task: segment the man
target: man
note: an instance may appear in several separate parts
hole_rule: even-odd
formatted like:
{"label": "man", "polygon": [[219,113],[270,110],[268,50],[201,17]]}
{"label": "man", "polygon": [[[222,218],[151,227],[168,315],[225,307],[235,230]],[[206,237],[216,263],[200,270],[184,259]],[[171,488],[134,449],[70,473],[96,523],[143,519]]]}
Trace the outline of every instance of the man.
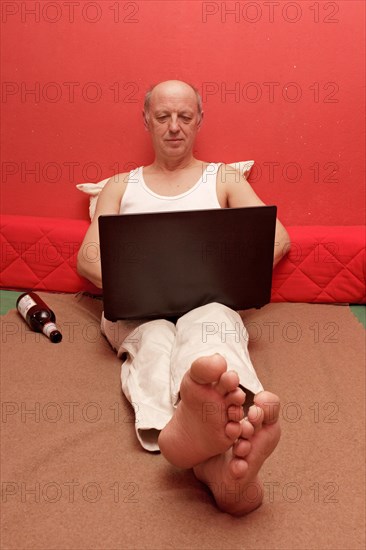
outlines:
{"label": "man", "polygon": [[[171,464],[183,468],[192,468],[197,478],[209,486],[219,508],[234,515],[244,515],[262,503],[262,488],[257,475],[264,461],[273,451],[280,437],[278,396],[264,390],[256,376],[247,351],[247,334],[239,314],[220,304],[213,303],[181,316],[176,325],[167,319],[148,321],[111,323],[102,318],[102,331],[121,357],[125,358],[121,371],[122,389],[135,408],[137,437],[146,450],[159,450]],[[78,255],[78,271],[98,287],[102,287],[100,262],[89,262],[82,250],[90,243],[99,243],[98,216],[108,214],[201,208],[238,207],[263,205],[247,181],[230,167],[204,162],[193,157],[193,149],[196,136],[201,127],[203,115],[200,96],[193,87],[181,81],[172,80],[157,84],[146,94],[143,115],[145,127],[151,137],[156,159],[151,165],[110,178],[99,197],[95,216],[85,236]],[[202,325],[213,320],[227,331],[241,323],[241,339],[228,342],[219,331],[209,342],[202,338]],[[289,235],[277,219],[274,265],[281,259]],[[245,387],[256,396],[244,419]],[[123,329],[116,335],[116,326]]]}

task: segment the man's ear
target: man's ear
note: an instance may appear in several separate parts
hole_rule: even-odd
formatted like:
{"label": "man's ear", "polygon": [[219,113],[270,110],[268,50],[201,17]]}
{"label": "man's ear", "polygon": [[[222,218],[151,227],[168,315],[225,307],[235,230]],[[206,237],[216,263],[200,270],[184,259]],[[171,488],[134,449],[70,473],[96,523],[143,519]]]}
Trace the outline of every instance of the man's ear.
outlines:
{"label": "man's ear", "polygon": [[142,113],[144,122],[144,126],[146,131],[149,131],[148,122],[145,111],[143,109]]}
{"label": "man's ear", "polygon": [[197,129],[198,131],[202,128],[201,127],[203,120],[204,112],[202,111],[200,115],[200,117],[199,121],[197,125]]}

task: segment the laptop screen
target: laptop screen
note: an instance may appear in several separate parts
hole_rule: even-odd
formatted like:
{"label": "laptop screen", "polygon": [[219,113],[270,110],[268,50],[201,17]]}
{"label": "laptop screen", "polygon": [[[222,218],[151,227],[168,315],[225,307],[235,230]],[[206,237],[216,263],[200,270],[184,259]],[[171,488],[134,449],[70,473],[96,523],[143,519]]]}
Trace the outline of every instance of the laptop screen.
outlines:
{"label": "laptop screen", "polygon": [[137,318],[153,318],[179,316],[194,308],[212,302],[219,302],[237,310],[263,306],[270,301],[276,217],[276,206],[253,207],[133,214],[107,215],[99,217],[99,224],[104,310],[105,317],[110,320]]}

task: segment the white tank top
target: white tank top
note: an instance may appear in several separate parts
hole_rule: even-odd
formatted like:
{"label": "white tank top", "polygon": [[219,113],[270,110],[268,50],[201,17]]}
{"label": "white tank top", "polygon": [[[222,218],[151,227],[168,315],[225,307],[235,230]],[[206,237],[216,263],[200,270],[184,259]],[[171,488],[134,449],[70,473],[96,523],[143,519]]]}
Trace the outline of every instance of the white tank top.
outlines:
{"label": "white tank top", "polygon": [[171,211],[221,208],[216,191],[216,176],[221,163],[210,163],[196,184],[187,191],[181,194],[173,196],[160,195],[152,191],[146,184],[143,177],[143,168],[142,166],[130,172],[128,182],[120,206],[120,213],[141,213],[148,212]]}

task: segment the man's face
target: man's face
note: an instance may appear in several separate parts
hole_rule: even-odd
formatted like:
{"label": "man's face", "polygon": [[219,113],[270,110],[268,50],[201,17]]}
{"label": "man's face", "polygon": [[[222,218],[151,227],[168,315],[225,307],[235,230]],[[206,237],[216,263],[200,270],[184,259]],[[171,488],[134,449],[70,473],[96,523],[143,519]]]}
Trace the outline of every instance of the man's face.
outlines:
{"label": "man's face", "polygon": [[191,88],[177,85],[165,85],[158,86],[154,89],[151,97],[150,108],[147,119],[145,117],[145,125],[150,133],[154,148],[156,152],[167,156],[180,156],[192,151],[196,135],[201,123],[201,118],[198,113],[198,109],[196,96]]}

